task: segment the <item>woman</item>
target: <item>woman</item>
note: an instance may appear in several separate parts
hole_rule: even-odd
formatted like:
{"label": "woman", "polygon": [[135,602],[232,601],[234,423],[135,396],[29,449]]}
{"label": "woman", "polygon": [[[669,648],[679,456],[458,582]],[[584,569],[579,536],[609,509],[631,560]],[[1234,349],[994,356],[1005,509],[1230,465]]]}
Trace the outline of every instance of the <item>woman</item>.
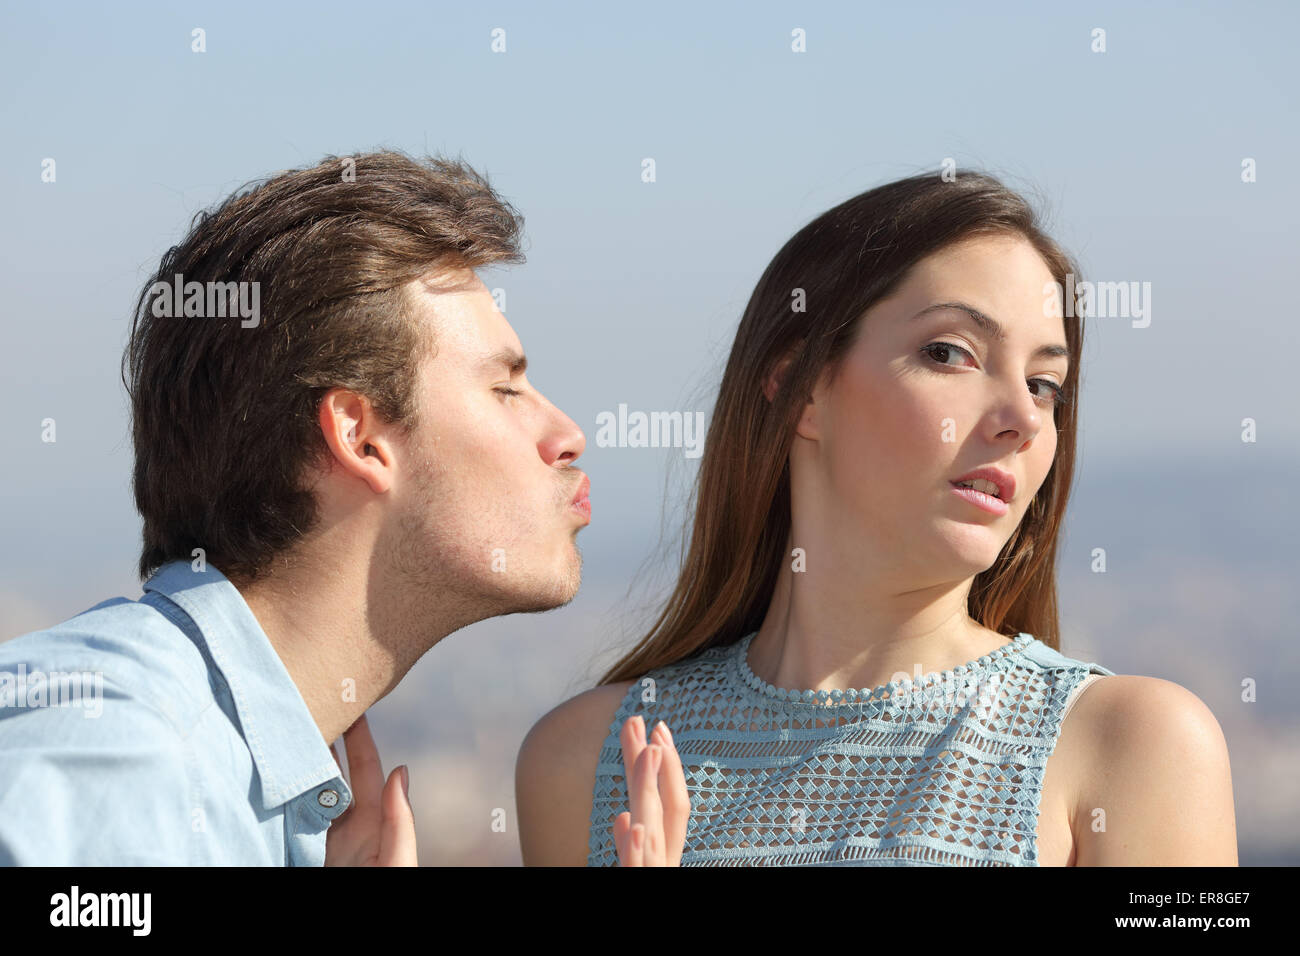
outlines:
{"label": "woman", "polygon": [[925,174],[872,189],[822,214],[786,243],[761,277],[742,318],[723,378],[699,471],[693,531],[678,584],[648,634],[594,687],[539,720],[520,751],[517,787],[524,863],[734,865],[1236,865],[1228,753],[1217,720],[1194,694],[1166,680],[1121,674],[1060,654],[1054,563],[1074,466],[1083,323],[1062,290],[1078,287],[1078,268],[1039,227],[1031,207],[990,175],[966,174],[953,181]]}

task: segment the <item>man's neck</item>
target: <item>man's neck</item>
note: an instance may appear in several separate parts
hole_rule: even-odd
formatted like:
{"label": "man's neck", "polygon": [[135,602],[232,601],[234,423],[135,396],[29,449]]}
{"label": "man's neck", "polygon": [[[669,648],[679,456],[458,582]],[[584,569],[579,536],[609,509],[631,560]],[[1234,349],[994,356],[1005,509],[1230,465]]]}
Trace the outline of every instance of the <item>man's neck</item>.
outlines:
{"label": "man's neck", "polygon": [[376,577],[366,560],[338,561],[330,569],[276,569],[273,574],[239,590],[298,689],[326,743],[331,744],[366,711],[396,686],[423,653],[455,627],[443,630],[427,615],[420,615],[420,634],[406,633],[400,623],[412,619],[398,606],[369,590]]}

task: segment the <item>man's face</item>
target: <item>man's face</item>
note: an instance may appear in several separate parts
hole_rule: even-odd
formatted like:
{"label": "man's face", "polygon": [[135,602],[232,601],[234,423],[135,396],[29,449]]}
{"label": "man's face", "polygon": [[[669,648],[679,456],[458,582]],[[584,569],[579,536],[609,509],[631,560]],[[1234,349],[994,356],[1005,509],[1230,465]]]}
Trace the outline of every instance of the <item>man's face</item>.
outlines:
{"label": "man's face", "polygon": [[522,367],[523,347],[478,276],[467,270],[439,275],[436,289],[420,281],[410,285],[418,319],[433,336],[434,355],[423,363],[416,381],[420,426],[412,435],[395,490],[399,496],[391,555],[392,568],[416,586],[422,581],[451,580],[472,618],[555,608],[571,601],[580,585],[581,557],[576,544],[577,532],[590,521],[586,475],[572,465],[585,449],[585,437],[579,427],[529,384]]}

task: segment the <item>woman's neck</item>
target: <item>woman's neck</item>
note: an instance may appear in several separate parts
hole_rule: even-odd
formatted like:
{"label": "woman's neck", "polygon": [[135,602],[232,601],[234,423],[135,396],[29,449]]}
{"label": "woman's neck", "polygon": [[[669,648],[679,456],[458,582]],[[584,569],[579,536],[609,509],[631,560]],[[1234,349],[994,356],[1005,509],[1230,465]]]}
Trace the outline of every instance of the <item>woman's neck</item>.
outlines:
{"label": "woman's neck", "polygon": [[767,613],[749,649],[749,665],[756,675],[779,688],[821,690],[872,689],[897,679],[946,670],[978,658],[1006,644],[1009,639],[976,623],[965,610],[972,578],[910,590],[890,585],[884,576],[838,562],[827,562],[827,567],[797,569],[799,557],[792,557],[781,570]]}

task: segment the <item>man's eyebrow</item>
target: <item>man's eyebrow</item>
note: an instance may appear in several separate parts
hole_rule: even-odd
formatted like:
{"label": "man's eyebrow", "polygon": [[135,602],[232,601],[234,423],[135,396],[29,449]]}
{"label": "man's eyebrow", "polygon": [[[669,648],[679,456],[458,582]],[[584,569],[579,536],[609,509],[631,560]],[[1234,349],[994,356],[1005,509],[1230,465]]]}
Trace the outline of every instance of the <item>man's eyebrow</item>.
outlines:
{"label": "man's eyebrow", "polygon": [[480,367],[485,369],[505,365],[509,370],[511,375],[519,375],[524,373],[527,367],[528,361],[525,356],[508,347],[500,350],[489,356],[481,362]]}
{"label": "man's eyebrow", "polygon": [[[932,305],[924,309],[912,318],[916,319],[935,311],[945,309],[957,310],[965,313],[987,334],[1001,341],[1006,341],[1006,330],[998,321],[967,304],[959,302],[945,302]],[[1043,345],[1033,353],[1033,357],[1060,357],[1069,358],[1069,349],[1064,345]]]}

